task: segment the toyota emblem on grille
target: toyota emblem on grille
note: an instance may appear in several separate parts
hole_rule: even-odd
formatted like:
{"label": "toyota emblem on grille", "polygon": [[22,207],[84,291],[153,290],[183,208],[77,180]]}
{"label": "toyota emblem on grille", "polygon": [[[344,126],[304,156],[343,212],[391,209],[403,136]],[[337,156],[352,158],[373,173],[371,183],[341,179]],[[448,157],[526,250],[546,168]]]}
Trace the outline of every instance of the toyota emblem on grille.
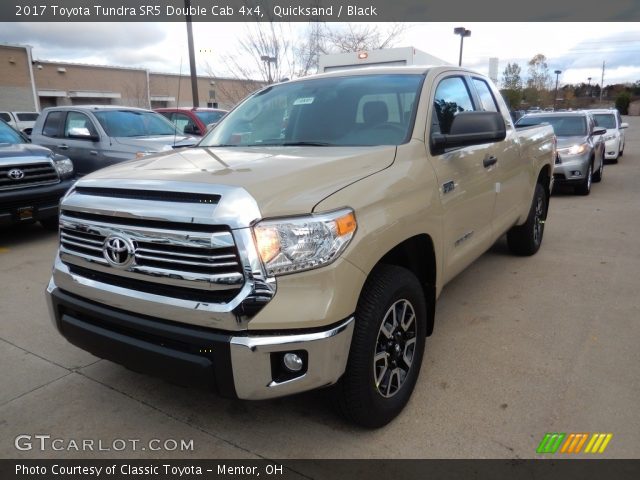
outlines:
{"label": "toyota emblem on grille", "polygon": [[134,250],[132,242],[128,239],[122,236],[116,235],[111,235],[106,238],[103,245],[103,255],[109,264],[115,267],[122,268],[128,267],[132,262],[134,258]]}
{"label": "toyota emblem on grille", "polygon": [[13,180],[19,180],[24,178],[25,174],[23,170],[17,169],[11,169],[7,174],[8,177]]}

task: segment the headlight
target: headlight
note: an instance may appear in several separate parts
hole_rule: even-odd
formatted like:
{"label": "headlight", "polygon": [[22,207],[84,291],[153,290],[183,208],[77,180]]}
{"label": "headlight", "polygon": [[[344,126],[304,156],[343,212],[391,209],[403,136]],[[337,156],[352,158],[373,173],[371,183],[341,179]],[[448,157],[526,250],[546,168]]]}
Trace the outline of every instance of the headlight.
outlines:
{"label": "headlight", "polygon": [[286,274],[321,267],[334,261],[347,246],[355,233],[357,224],[353,209],[343,209],[338,211],[322,214],[282,219],[261,221],[253,229],[259,254],[270,275]]}
{"label": "headlight", "polygon": [[577,144],[567,148],[559,149],[558,152],[562,154],[574,155],[578,155],[583,153],[586,152],[589,147],[589,145],[585,143],[583,144]]}
{"label": "headlight", "polygon": [[60,177],[64,177],[74,172],[74,168],[72,161],[67,158],[59,160],[54,160],[54,165]]}

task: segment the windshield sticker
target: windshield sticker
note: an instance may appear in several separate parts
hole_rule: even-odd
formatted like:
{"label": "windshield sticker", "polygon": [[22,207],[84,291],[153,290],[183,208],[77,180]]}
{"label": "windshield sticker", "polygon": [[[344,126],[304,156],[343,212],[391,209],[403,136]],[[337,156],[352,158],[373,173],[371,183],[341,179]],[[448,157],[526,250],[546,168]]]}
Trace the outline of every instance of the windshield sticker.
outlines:
{"label": "windshield sticker", "polygon": [[304,105],[313,103],[315,97],[300,97],[302,98],[297,98],[293,103],[293,105]]}

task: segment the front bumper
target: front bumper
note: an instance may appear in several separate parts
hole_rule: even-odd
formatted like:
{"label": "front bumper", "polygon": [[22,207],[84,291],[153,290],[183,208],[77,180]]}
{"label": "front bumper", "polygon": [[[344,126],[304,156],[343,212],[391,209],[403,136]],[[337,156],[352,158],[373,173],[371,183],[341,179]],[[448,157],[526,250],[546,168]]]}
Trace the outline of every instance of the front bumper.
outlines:
{"label": "front bumper", "polygon": [[29,186],[19,189],[0,191],[0,225],[6,225],[16,223],[21,221],[18,213],[19,209],[27,207],[32,208],[33,216],[29,219],[40,220],[56,216],[58,213],[60,200],[75,181],[74,179],[67,179],[51,185]]}
{"label": "front bumper", "polygon": [[591,151],[578,156],[573,156],[559,155],[561,162],[554,165],[554,179],[557,184],[578,183],[584,181],[591,159],[590,155]]}
{"label": "front bumper", "polygon": [[617,159],[619,155],[620,147],[620,137],[614,138],[609,140],[605,142],[604,158],[608,160],[611,159]]}
{"label": "front bumper", "polygon": [[[60,333],[73,344],[99,357],[116,362],[134,370],[157,375],[181,384],[195,385],[219,392],[222,396],[253,400],[272,398],[301,392],[333,384],[338,380],[345,370],[354,324],[353,316],[323,329],[255,333],[247,331],[232,333],[169,321],[116,309],[104,304],[87,301],[61,290],[52,280],[47,289],[47,300],[51,317]],[[304,368],[298,373],[287,372],[282,365],[282,354],[294,351],[306,359]]]}

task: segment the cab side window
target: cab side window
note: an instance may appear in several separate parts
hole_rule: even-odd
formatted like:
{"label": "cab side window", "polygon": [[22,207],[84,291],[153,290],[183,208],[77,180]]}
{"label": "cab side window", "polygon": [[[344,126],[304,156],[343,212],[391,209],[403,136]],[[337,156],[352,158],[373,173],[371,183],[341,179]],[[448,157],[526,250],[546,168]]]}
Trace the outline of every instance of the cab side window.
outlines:
{"label": "cab side window", "polygon": [[65,124],[64,132],[64,136],[67,137],[75,135],[90,135],[94,136],[97,135],[97,131],[89,118],[85,114],[78,112],[72,112],[74,111],[68,113]]}
{"label": "cab side window", "polygon": [[186,134],[192,134],[196,132],[197,126],[195,123],[188,115],[180,113],[174,113],[172,119],[171,119],[174,124],[180,133]]}
{"label": "cab side window", "polygon": [[438,85],[435,93],[434,104],[434,112],[432,115],[432,132],[437,132],[445,134],[450,133],[453,118],[459,113],[465,111],[475,111],[469,92],[465,82],[462,77],[449,77],[442,80]]}

